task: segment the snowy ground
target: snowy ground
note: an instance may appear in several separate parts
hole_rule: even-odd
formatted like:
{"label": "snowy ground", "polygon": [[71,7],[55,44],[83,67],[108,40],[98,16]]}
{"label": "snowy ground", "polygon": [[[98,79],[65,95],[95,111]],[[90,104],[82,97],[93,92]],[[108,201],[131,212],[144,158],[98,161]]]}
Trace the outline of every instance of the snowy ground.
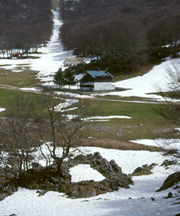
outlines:
{"label": "snowy ground", "polygon": [[[178,170],[178,166],[171,166],[168,170],[159,165],[168,157],[163,156],[161,152],[135,151],[123,151],[111,149],[95,148],[83,148],[84,152],[89,153],[99,151],[101,155],[109,160],[113,159],[121,166],[124,173],[129,174],[136,168],[145,164],[157,163],[158,165],[153,168],[153,174],[146,176],[133,177],[134,185],[129,189],[119,189],[119,191],[102,195],[95,197],[83,199],[69,199],[63,194],[55,192],[49,192],[44,195],[39,197],[35,190],[30,190],[19,188],[17,192],[0,202],[0,216],[15,214],[19,216],[85,216],[129,216],[131,215],[136,216],[165,215],[173,216],[177,213],[180,213],[180,205],[174,205],[176,198],[168,199],[163,199],[171,190],[175,198],[176,192],[172,189],[160,192],[156,192],[168,175]],[[54,12],[54,33],[49,44],[45,47],[39,49],[38,51],[43,53],[38,55],[41,58],[35,59],[23,59],[14,60],[0,59],[1,68],[10,69],[15,72],[24,71],[27,66],[34,70],[38,71],[38,76],[42,81],[51,82],[53,74],[61,67],[63,67],[63,62],[65,58],[72,55],[71,52],[64,52],[58,40],[58,31],[61,24],[57,16],[57,12]],[[122,97],[131,96],[160,98],[154,95],[147,95],[147,93],[157,92],[156,84],[161,82],[161,88],[166,91],[166,82],[165,77],[167,65],[171,65],[171,60],[167,60],[161,64],[156,66],[148,73],[143,76],[138,77],[127,80],[121,81],[114,83],[118,87],[130,89],[130,90],[118,92],[111,92],[110,95],[117,95]],[[103,177],[96,173],[88,166],[77,166],[75,170],[71,170],[72,178],[76,181],[91,179],[99,180]],[[158,145],[163,143],[152,140],[133,140],[133,142],[149,145]],[[176,140],[176,146],[180,144],[179,140]],[[99,117],[101,121],[105,117]],[[1,112],[5,108],[0,108]],[[152,201],[152,196],[156,201]],[[110,115],[109,119],[114,117]]]}
{"label": "snowy ground", "polygon": [[[101,155],[109,160],[113,158],[122,168],[123,172],[127,173],[131,173],[137,166],[141,166],[145,163],[149,165],[153,163],[159,164],[153,168],[153,174],[146,176],[133,177],[134,185],[132,185],[130,189],[120,189],[116,192],[108,193],[94,197],[79,199],[69,199],[64,194],[55,192],[48,192],[43,196],[38,196],[35,190],[29,190],[21,188],[14,194],[8,197],[4,200],[0,202],[0,215],[3,216],[13,214],[20,216],[60,216],[85,216],[83,215],[92,216],[128,216],[132,215],[135,216],[166,215],[173,216],[180,211],[179,205],[173,205],[177,201],[175,196],[177,192],[174,190],[170,189],[160,192],[156,192],[160,187],[168,174],[177,171],[177,166],[172,166],[167,170],[159,165],[168,157],[163,156],[161,153],[144,151],[127,151],[111,150],[100,148],[92,148],[88,147],[82,149],[86,154],[99,151]],[[91,168],[87,165],[79,165],[72,169],[70,173],[71,173],[73,181],[88,180],[92,179],[99,181],[104,178],[96,171]],[[162,199],[167,196],[169,191],[172,191],[174,198],[168,199]],[[155,201],[152,200],[153,197]]]}

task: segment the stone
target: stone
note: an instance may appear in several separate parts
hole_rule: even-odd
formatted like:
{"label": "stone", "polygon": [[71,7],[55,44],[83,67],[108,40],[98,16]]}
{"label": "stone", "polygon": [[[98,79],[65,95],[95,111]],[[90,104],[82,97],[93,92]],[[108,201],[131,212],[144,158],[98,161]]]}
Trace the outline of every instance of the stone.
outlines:
{"label": "stone", "polygon": [[170,161],[166,159],[167,160],[164,160],[162,164],[161,165],[161,166],[165,166],[166,167],[170,165],[173,165],[178,163],[177,160]]}
{"label": "stone", "polygon": [[175,172],[177,173],[174,173],[168,176],[166,180],[165,180],[163,184],[157,191],[157,192],[168,189],[169,188],[173,186],[180,181],[180,172]]}
{"label": "stone", "polygon": [[168,194],[168,198],[172,198],[173,196],[172,192],[169,192]]}
{"label": "stone", "polygon": [[54,184],[59,184],[60,183],[59,179],[54,177],[50,177],[50,181]]}
{"label": "stone", "polygon": [[134,170],[133,174],[137,173],[142,171],[144,169],[142,167],[138,167]]}
{"label": "stone", "polygon": [[155,201],[155,198],[153,197],[150,198],[152,199],[150,200]]}
{"label": "stone", "polygon": [[118,166],[114,160],[112,160],[109,162],[115,172],[118,172],[120,175],[122,172],[122,171],[121,167]]}

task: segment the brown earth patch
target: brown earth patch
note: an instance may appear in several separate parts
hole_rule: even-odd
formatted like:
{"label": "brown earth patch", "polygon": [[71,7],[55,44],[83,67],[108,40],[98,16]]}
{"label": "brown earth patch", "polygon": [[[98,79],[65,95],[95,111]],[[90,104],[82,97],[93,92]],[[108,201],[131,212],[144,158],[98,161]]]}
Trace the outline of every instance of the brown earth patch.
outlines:
{"label": "brown earth patch", "polygon": [[157,151],[163,151],[163,149],[158,147],[152,146],[148,146],[125,141],[119,141],[114,139],[108,138],[90,138],[82,141],[81,146],[101,147],[106,148],[114,149],[127,150],[140,150]]}

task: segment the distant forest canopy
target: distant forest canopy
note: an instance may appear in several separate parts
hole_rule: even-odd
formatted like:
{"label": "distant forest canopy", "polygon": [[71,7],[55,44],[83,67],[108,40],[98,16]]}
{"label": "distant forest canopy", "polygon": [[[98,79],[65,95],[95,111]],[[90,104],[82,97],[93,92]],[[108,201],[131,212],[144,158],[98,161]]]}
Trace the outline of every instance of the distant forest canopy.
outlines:
{"label": "distant forest canopy", "polygon": [[[60,0],[59,11],[60,15],[64,22],[61,28],[60,36],[65,50],[74,50],[74,54],[85,57],[96,57],[99,63],[113,66],[115,71],[117,69],[123,71],[132,70],[139,66],[148,62],[157,60],[177,52],[180,48],[179,47],[178,40],[180,40],[180,0],[77,0]],[[168,47],[165,45],[171,45]]]}
{"label": "distant forest canopy", "polygon": [[0,10],[1,8],[0,17],[0,49],[3,53],[5,50],[10,52],[13,49],[21,49],[27,52],[31,48],[37,49],[39,45],[44,44],[46,45],[49,40],[52,33],[53,23],[53,15],[51,9],[51,0],[0,0]]}

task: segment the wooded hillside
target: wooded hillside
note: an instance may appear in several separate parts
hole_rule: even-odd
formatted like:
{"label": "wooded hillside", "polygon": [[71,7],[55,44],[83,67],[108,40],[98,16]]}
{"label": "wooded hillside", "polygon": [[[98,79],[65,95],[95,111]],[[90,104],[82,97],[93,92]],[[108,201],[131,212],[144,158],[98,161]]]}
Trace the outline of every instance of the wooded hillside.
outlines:
{"label": "wooded hillside", "polygon": [[[60,37],[66,50],[74,50],[74,55],[83,56],[96,57],[99,62],[114,65],[114,68],[122,71],[132,70],[141,64],[161,58],[173,53],[176,53],[179,48],[177,43],[180,38],[180,0],[95,0],[81,0],[77,1],[69,0],[60,0],[60,14],[64,22],[61,31]],[[168,49],[165,45],[170,45]]]}
{"label": "wooded hillside", "polygon": [[10,50],[15,48],[18,49],[22,49],[27,51],[31,48],[37,48],[41,44],[46,44],[49,40],[52,33],[53,19],[51,8],[51,0],[0,0],[0,6],[1,10],[0,17],[0,48],[3,52],[3,50]]}

